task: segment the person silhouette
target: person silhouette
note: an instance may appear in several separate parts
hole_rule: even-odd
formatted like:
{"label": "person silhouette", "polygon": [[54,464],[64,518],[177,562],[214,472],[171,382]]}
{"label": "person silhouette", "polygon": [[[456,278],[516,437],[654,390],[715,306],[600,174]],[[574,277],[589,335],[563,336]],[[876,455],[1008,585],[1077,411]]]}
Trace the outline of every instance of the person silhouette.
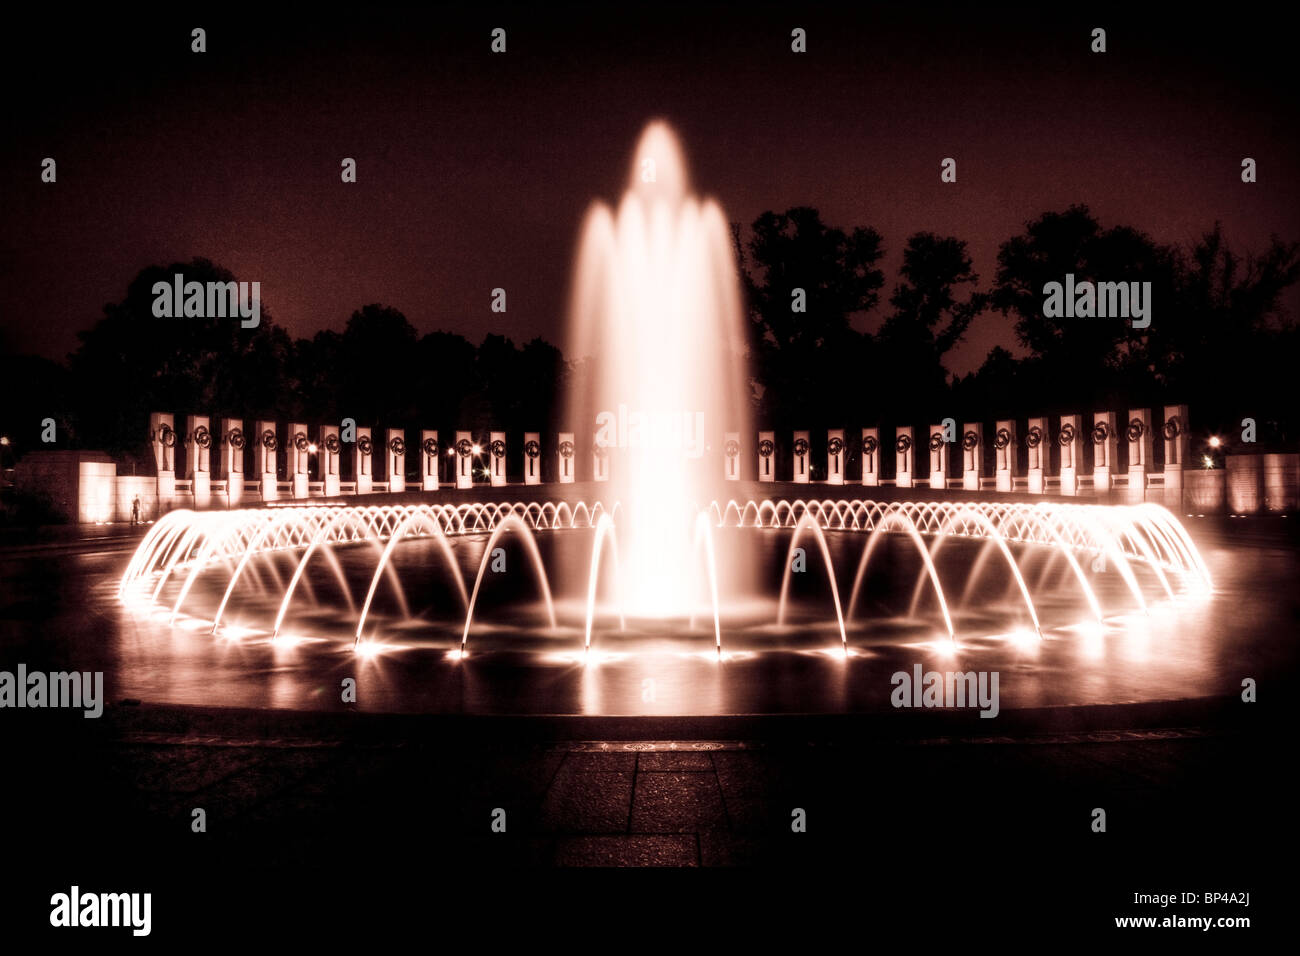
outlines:
{"label": "person silhouette", "polygon": [[139,495],[136,495],[133,500],[131,512],[131,524],[135,525],[140,523],[141,511],[141,504]]}

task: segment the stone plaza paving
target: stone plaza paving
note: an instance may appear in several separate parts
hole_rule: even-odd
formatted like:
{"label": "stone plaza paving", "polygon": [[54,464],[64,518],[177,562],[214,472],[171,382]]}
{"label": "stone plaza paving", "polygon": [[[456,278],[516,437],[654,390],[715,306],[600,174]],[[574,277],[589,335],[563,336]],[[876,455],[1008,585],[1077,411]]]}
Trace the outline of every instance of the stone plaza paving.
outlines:
{"label": "stone plaza paving", "polygon": [[[164,857],[201,854],[215,865],[254,853],[262,866],[294,868],[341,846],[378,864],[394,847],[419,848],[470,866],[743,866],[825,860],[864,842],[883,849],[910,832],[931,840],[957,840],[981,834],[1006,844],[1087,846],[1091,808],[1106,807],[1115,841],[1176,839],[1184,825],[1205,834],[1206,801],[1222,798],[1223,781],[1257,768],[1261,744],[1223,703],[1193,702],[1173,709],[1173,725],[1152,706],[1066,709],[1069,713],[1019,714],[993,722],[931,722],[932,733],[899,736],[903,723],[813,717],[760,719],[466,718],[288,714],[122,705],[111,707],[95,750],[97,793],[112,805],[121,835],[131,827]],[[748,730],[750,739],[701,738],[697,731]],[[195,807],[205,812],[207,833],[190,832]],[[621,739],[586,740],[585,730],[604,728]],[[1106,730],[1120,717],[1145,729]],[[999,723],[997,735],[974,733]]]}
{"label": "stone plaza paving", "polygon": [[[143,811],[184,824],[192,806],[206,809],[210,830],[228,829],[228,839],[254,841],[291,866],[298,830],[317,836],[356,829],[356,816],[385,813],[385,804],[401,792],[403,810],[418,818],[447,812],[447,790],[454,793],[456,828],[466,850],[505,864],[574,866],[720,866],[771,862],[801,850],[791,829],[792,811],[800,806],[813,815],[805,840],[824,851],[817,828],[851,835],[855,827],[842,818],[873,803],[847,789],[836,799],[836,782],[848,783],[857,768],[838,766],[838,749],[798,753],[727,741],[573,743],[476,756],[424,754],[408,746],[355,747],[157,737],[127,739],[114,755],[114,770],[138,787]],[[919,747],[889,754],[892,773],[915,772],[938,787],[946,775],[958,780],[995,767],[1059,799],[1070,792],[1068,778],[1085,772],[1095,792],[1113,799],[1179,787],[1179,765],[1215,765],[1231,744],[1184,730],[1121,739],[1055,738],[1029,744],[943,745],[943,764]],[[505,834],[490,833],[491,812],[499,806],[507,810]],[[451,766],[465,772],[458,786],[445,778]],[[1031,760],[1041,773],[1028,773]]]}
{"label": "stone plaza paving", "polygon": [[[1112,917],[1130,912],[1136,891],[1248,891],[1267,905],[1268,873],[1282,871],[1295,840],[1281,731],[1270,731],[1267,710],[1245,711],[1225,699],[1168,704],[1004,712],[996,721],[910,713],[906,721],[810,715],[773,718],[505,718],[264,712],[113,703],[99,721],[68,717],[52,728],[45,713],[14,712],[7,755],[23,775],[0,796],[9,850],[25,871],[0,906],[0,919],[38,931],[48,916],[50,894],[70,887],[150,891],[160,938],[246,937],[248,920],[277,926],[277,938],[344,933],[369,938],[392,912],[440,926],[457,917],[485,931],[527,933],[577,914],[596,932],[627,930],[629,913],[726,912],[731,929],[764,936],[773,920],[791,932],[810,924],[782,914],[826,913],[876,932],[899,932],[942,916],[944,924],[1015,933],[1034,923],[1056,932],[1115,932]],[[685,869],[697,874],[682,883],[655,877]],[[1107,832],[1093,832],[1092,813],[1106,810]],[[206,832],[193,832],[194,810],[204,810]],[[492,831],[504,809],[505,832]]]}

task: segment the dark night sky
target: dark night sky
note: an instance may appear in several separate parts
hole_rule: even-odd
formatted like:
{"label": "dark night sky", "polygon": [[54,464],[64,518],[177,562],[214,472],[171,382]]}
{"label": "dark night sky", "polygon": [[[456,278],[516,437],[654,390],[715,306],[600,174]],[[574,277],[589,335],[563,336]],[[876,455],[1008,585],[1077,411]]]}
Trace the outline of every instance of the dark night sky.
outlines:
{"label": "dark night sky", "polygon": [[[421,332],[446,327],[477,341],[489,331],[562,343],[571,261],[583,212],[593,198],[615,199],[624,186],[632,147],[646,120],[664,116],[681,134],[697,191],[718,197],[730,218],[748,224],[762,210],[814,204],[832,225],[874,225],[887,239],[886,297],[907,235],[924,229],[966,238],[985,283],[993,278],[997,245],[1041,212],[1085,201],[1105,224],[1130,223],[1162,241],[1190,242],[1219,218],[1236,249],[1262,249],[1270,234],[1299,239],[1294,78],[1287,31],[1254,13],[1244,25],[1184,22],[1190,7],[1145,22],[1124,8],[1083,14],[837,10],[800,5],[708,12],[694,4],[566,12],[479,7],[474,13],[373,14],[364,6],[298,25],[255,10],[246,16],[166,13],[143,23],[62,17],[12,33],[3,70],[11,113],[3,148],[0,349],[62,357],[143,266],[203,256],[262,286],[265,305],[295,337],[342,326],[353,309],[374,300],[400,308]],[[1008,321],[995,314],[979,320],[949,367],[961,373],[977,366],[991,345],[1014,343]],[[489,312],[489,292],[499,285],[509,292],[508,314]],[[190,54],[189,29],[206,26],[210,52]],[[1088,53],[1091,27],[1108,29],[1109,53]],[[793,26],[808,29],[809,53],[788,52]],[[508,54],[488,52],[493,26],[508,29]],[[358,159],[359,184],[340,183],[340,160]],[[1259,161],[1259,183],[1239,182],[1243,156]],[[58,160],[58,185],[38,181],[44,156]],[[939,161],[957,158],[958,184],[940,183]]]}

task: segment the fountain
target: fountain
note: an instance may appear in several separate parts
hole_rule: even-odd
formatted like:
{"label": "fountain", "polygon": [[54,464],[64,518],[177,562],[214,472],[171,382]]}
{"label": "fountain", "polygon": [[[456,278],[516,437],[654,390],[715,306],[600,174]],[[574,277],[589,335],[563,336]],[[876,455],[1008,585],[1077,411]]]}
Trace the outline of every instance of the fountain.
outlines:
{"label": "fountain", "polygon": [[[464,613],[460,650],[465,652],[479,594],[496,543],[509,532],[523,540],[550,628],[558,626],[551,581],[535,539],[540,533],[586,529],[594,531],[587,567],[583,650],[591,647],[605,541],[614,557],[615,608],[624,627],[628,587],[611,512],[602,504],[549,502],[253,509],[229,513],[174,511],[156,524],[141,543],[119,585],[119,594],[158,602],[170,580],[176,595],[167,610],[171,624],[181,615],[197,579],[213,571],[225,580],[209,629],[219,634],[226,608],[249,563],[255,558],[286,552],[294,556],[294,571],[282,591],[270,633],[278,636],[300,581],[317,552],[328,562],[357,619],[353,639],[360,646],[373,599],[386,571],[403,608],[408,607],[401,581],[393,572],[392,555],[402,541],[433,538],[456,587]],[[816,540],[829,584],[841,648],[848,653],[848,632],[865,574],[882,541],[893,533],[912,541],[922,562],[915,586],[931,585],[942,617],[943,634],[950,643],[958,638],[936,562],[943,545],[955,540],[980,541],[994,548],[1008,567],[1036,636],[1044,634],[1036,603],[1011,545],[1064,557],[1092,616],[1104,627],[1106,615],[1082,563],[1110,562],[1119,574],[1135,608],[1147,613],[1149,600],[1137,574],[1142,573],[1170,600],[1183,593],[1205,594],[1213,587],[1208,568],[1185,530],[1163,507],[1149,504],[1113,507],[1049,503],[879,502],[867,500],[715,501],[697,513],[690,549],[703,569],[716,649],[721,653],[725,606],[718,590],[717,533],[725,529],[790,529],[776,621],[784,624],[795,552],[806,533]],[[332,557],[333,548],[369,545],[377,556],[360,611],[351,602],[351,586]],[[847,609],[841,599],[827,532],[865,536]],[[484,535],[488,537],[470,595],[449,539]],[[968,585],[983,567],[984,554],[968,566]]]}
{"label": "fountain", "polygon": [[685,163],[675,135],[666,124],[657,121],[646,128],[634,152],[630,183],[616,210],[597,202],[586,215],[576,264],[568,354],[591,361],[593,371],[570,398],[569,420],[582,424],[608,454],[612,499],[620,503],[618,522],[628,613],[645,617],[684,617],[699,598],[692,556],[695,514],[721,493],[724,470],[718,465],[727,432],[749,433],[741,303],[732,242],[725,217],[717,203],[691,196]]}
{"label": "fountain", "polygon": [[[369,659],[403,642],[422,641],[458,662],[504,649],[590,664],[603,652],[705,654],[722,663],[800,647],[805,640],[842,659],[875,655],[883,619],[932,647],[969,654],[1000,634],[1044,643],[1077,630],[1102,637],[1161,608],[1212,594],[1211,572],[1179,521],[1154,503],[1111,506],[1051,501],[980,501],[983,425],[967,424],[961,434],[962,490],[941,501],[844,497],[847,442],[861,443],[863,492],[881,493],[880,461],[894,454],[898,488],[923,484],[948,493],[948,451],[940,425],[916,439],[910,426],[883,442],[877,428],[828,432],[830,499],[812,498],[809,432],[796,432],[786,454],[803,498],[746,497],[740,469],[752,467],[759,482],[775,481],[776,433],[750,431],[740,298],[727,223],[718,204],[692,196],[678,142],[667,126],[653,122],[635,148],[631,183],[616,209],[597,202],[584,219],[574,278],[569,354],[586,360],[568,405],[577,430],[559,434],[555,498],[518,502],[482,491],[456,503],[438,501],[438,433],[424,431],[420,451],[428,502],[348,505],[303,502],[229,511],[172,511],[151,527],[120,580],[118,592],[129,611],[231,642],[261,637],[277,647],[332,639]],[[450,449],[457,488],[473,492],[477,446],[470,431],[459,431]],[[994,430],[997,488],[1012,489],[1016,466],[1013,421]],[[274,428],[259,422],[257,445],[265,498],[275,498]],[[505,485],[506,433],[490,433],[490,486]],[[541,434],[524,434],[525,484],[540,484]],[[502,623],[499,572],[509,566],[519,613]],[[370,429],[358,429],[357,488],[371,477]],[[402,432],[388,432],[389,475],[401,472]],[[1082,439],[1077,415],[1063,445]],[[337,458],[336,431],[324,443]]]}

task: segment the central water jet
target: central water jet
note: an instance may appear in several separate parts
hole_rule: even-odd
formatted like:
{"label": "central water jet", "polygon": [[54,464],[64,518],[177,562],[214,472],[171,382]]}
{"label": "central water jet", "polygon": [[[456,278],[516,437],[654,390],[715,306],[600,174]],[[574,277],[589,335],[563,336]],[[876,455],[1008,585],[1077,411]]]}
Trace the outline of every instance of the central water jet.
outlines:
{"label": "central water jet", "polygon": [[[724,476],[718,461],[725,431],[749,434],[748,378],[745,366],[741,300],[730,229],[718,203],[693,197],[678,140],[666,123],[654,122],[646,127],[634,152],[630,181],[616,211],[597,201],[586,215],[577,259],[570,319],[570,353],[583,360],[571,399],[570,420],[579,423],[579,449],[586,440],[609,457],[612,497],[619,502],[618,525],[627,613],[645,617],[685,616],[704,595],[692,550],[696,514],[721,494]],[[735,574],[738,556],[728,559],[728,569]]]}

